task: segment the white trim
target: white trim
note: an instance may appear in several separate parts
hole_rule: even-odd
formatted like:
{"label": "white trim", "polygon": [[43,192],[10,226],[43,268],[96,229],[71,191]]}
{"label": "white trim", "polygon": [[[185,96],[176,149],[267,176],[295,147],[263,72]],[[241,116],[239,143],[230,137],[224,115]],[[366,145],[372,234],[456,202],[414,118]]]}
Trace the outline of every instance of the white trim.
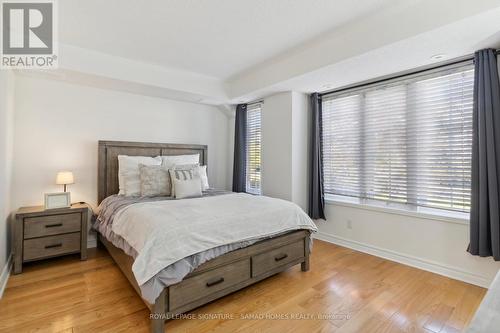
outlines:
{"label": "white trim", "polygon": [[12,265],[12,253],[8,258],[6,263],[0,275],[0,299],[2,298],[4,290],[5,290],[10,274],[11,269]]}
{"label": "white trim", "polygon": [[469,225],[469,220],[465,218],[459,216],[463,213],[455,213],[451,212],[446,214],[445,213],[441,214],[418,211],[408,210],[400,208],[381,206],[373,204],[357,202],[345,200],[341,200],[337,198],[325,197],[325,204],[336,205],[354,208],[387,213],[399,215],[408,216],[424,219],[458,224],[465,225]]}
{"label": "white trim", "polygon": [[321,232],[314,234],[314,238],[358,251],[366,253],[403,264],[427,271],[472,284],[487,288],[491,285],[491,279],[472,272],[468,272],[456,267],[451,266],[426,259],[420,258],[394,251],[367,244],[337,236]]}

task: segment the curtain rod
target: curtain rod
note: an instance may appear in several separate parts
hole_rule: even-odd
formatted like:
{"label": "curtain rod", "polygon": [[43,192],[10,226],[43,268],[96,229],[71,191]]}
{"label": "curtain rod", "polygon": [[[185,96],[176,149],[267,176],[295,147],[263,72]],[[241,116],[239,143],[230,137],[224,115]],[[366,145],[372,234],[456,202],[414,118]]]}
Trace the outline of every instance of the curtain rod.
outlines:
{"label": "curtain rod", "polygon": [[[415,75],[427,71],[455,65],[462,63],[466,63],[474,60],[474,54],[468,55],[435,65],[430,65],[416,70],[412,70],[398,74],[382,78],[371,80],[366,81],[361,83],[330,90],[319,93],[319,97],[321,97],[335,93],[339,93],[345,91],[353,89],[361,88],[366,86],[380,83],[396,79],[410,75]],[[496,56],[500,54],[500,48],[495,51]]]}

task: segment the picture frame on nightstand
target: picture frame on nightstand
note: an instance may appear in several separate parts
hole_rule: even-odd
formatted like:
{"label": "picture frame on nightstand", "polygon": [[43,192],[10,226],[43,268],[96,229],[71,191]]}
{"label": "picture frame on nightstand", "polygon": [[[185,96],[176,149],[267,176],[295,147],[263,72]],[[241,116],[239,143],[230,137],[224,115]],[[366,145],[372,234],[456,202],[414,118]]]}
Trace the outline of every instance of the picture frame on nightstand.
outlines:
{"label": "picture frame on nightstand", "polygon": [[44,205],[45,209],[55,209],[66,208],[71,207],[71,201],[70,192],[61,192],[57,193],[47,193],[45,194]]}

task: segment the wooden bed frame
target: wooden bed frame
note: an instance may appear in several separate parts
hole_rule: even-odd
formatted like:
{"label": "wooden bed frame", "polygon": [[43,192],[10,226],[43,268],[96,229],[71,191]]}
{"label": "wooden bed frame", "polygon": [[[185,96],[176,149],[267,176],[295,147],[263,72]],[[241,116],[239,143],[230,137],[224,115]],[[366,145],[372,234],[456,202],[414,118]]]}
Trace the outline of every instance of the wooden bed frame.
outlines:
{"label": "wooden bed frame", "polygon": [[[144,301],[150,310],[151,332],[158,333],[165,331],[165,320],[171,319],[178,315],[201,306],[287,269],[300,263],[302,271],[309,271],[309,252],[310,232],[306,230],[299,230],[256,243],[250,246],[230,252],[204,263],[178,283],[165,288],[153,304]],[[206,145],[195,145],[152,143],[109,141],[99,141],[98,164],[98,203],[108,196],[118,193],[118,155],[141,156],[160,156],[191,154],[200,153],[200,163],[206,165],[208,158]],[[141,295],[140,289],[132,272],[133,258],[115,246],[99,233],[98,242],[104,246],[137,292]]]}

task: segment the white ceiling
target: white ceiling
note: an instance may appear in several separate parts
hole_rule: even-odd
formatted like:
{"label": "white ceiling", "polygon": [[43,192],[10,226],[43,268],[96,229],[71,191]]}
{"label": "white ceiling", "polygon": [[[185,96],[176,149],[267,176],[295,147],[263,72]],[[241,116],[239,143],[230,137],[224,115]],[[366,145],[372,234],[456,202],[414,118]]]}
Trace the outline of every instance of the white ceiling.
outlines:
{"label": "white ceiling", "polygon": [[272,59],[249,70],[226,82],[226,88],[233,103],[250,101],[276,92],[292,90],[306,93],[329,90],[429,65],[439,61],[432,59],[433,55],[442,54],[446,60],[467,56],[482,48],[500,48],[500,0],[483,0],[479,1],[461,0],[405,0],[358,20],[352,21],[297,48],[278,58]]}
{"label": "white ceiling", "polygon": [[40,75],[49,78],[163,98],[176,99],[204,104],[221,105],[253,101],[278,92],[291,90],[305,93],[328,90],[428,65],[433,62],[431,55],[445,54],[448,59],[469,55],[476,50],[487,47],[500,48],[500,0],[145,0],[59,0],[59,70],[50,72],[26,71],[25,75]]}
{"label": "white ceiling", "polygon": [[59,35],[62,43],[143,62],[199,73],[221,79],[233,77],[242,72],[324,33],[397,2],[398,0],[219,0],[151,0],[144,1],[119,0],[59,0]]}

